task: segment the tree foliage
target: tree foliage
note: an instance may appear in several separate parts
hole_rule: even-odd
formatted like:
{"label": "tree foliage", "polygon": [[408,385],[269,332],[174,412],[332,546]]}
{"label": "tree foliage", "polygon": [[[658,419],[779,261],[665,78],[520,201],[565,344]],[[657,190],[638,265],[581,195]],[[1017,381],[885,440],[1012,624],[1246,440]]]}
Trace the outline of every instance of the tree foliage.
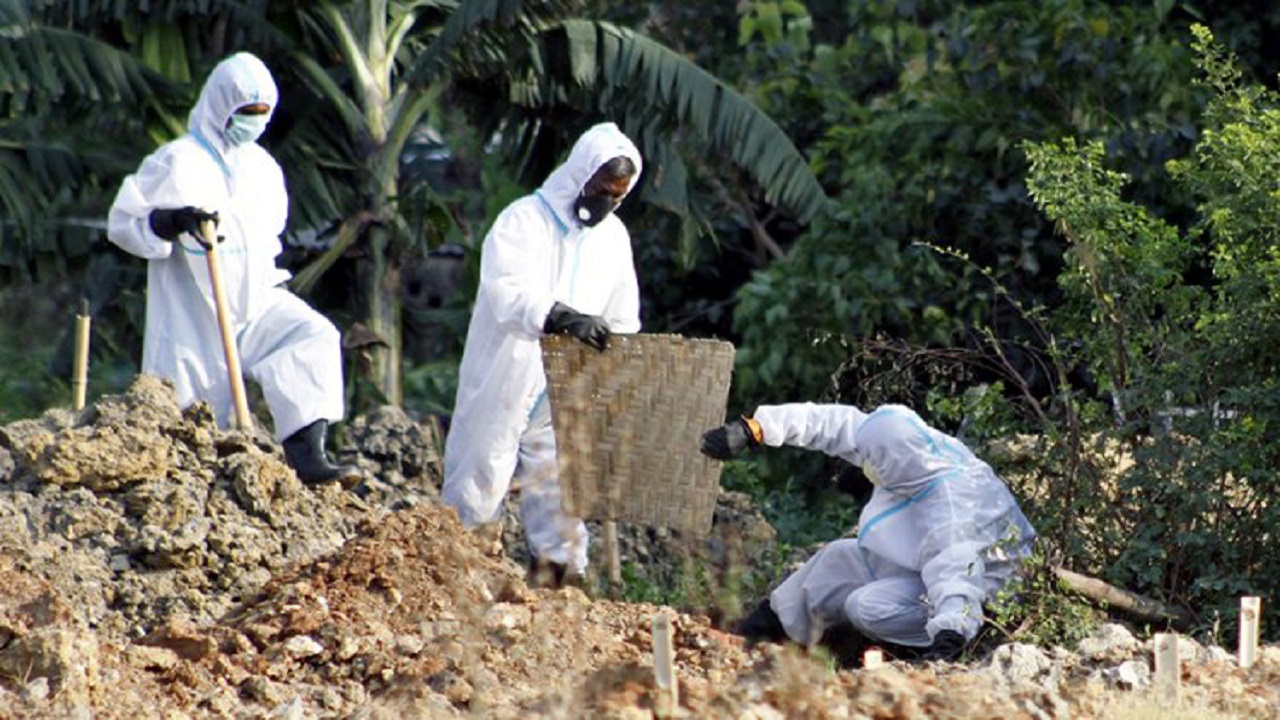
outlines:
{"label": "tree foliage", "polygon": [[[1119,443],[1134,458],[1072,512],[1091,521],[1064,535],[1070,559],[1132,588],[1170,598],[1197,611],[1200,622],[1211,623],[1216,611],[1231,616],[1238,594],[1275,594],[1280,571],[1270,547],[1279,507],[1276,444],[1270,441],[1280,423],[1277,370],[1278,342],[1276,224],[1280,186],[1273,170],[1280,157],[1280,96],[1257,84],[1241,82],[1238,66],[1202,26],[1194,29],[1203,83],[1213,91],[1203,132],[1189,155],[1167,164],[1169,175],[1195,199],[1194,217],[1185,227],[1172,226],[1124,195],[1133,178],[1110,169],[1101,144],[1048,141],[1030,146],[1030,185],[1037,204],[1070,242],[1062,288],[1069,299],[1058,311],[1060,328],[1084,340],[1086,358],[1114,398],[1111,421],[1095,428],[1103,442]],[[1077,521],[1049,512],[1049,519],[1069,528]]]}
{"label": "tree foliage", "polygon": [[96,211],[103,197],[113,192],[112,181],[145,144],[140,122],[131,122],[120,110],[134,108],[173,90],[163,77],[123,50],[94,36],[66,31],[48,22],[54,19],[18,0],[1,0],[0,5],[0,149],[0,270],[7,279],[52,278],[70,272],[65,258],[85,255],[96,236]]}
{"label": "tree foliage", "polygon": [[[743,340],[741,395],[780,397],[810,396],[822,391],[833,351],[822,346],[823,336],[865,337],[880,332],[923,343],[958,342],[964,325],[991,319],[1005,337],[1028,336],[1015,315],[989,318],[995,307],[987,282],[940,269],[935,259],[918,253],[916,242],[953,248],[987,269],[1019,300],[1053,299],[1063,245],[1030,203],[1023,178],[1027,165],[1021,141],[1067,134],[1102,140],[1119,163],[1144,177],[1193,137],[1196,100],[1189,57],[1155,11],[1076,1],[1058,0],[1044,3],[919,3],[915,16],[889,4],[864,3],[860,23],[836,46],[805,40],[810,23],[796,3],[782,3],[781,29],[765,32],[761,13],[749,25],[763,41],[748,46],[751,53],[794,56],[806,64],[804,73],[785,73],[763,82],[764,107],[798,106],[817,137],[811,151],[816,172],[838,201],[832,222],[812,227],[785,259],[762,272],[740,292],[734,325]],[[1154,182],[1143,191],[1176,205],[1163,184]]]}

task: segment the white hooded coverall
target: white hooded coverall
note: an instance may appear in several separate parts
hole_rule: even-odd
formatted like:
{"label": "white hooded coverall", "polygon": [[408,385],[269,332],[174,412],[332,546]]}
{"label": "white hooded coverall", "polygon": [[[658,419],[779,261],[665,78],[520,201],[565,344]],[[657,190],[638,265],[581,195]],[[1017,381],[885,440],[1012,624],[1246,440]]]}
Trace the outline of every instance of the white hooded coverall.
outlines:
{"label": "white hooded coverall", "polygon": [[1014,575],[1021,560],[1030,555],[1035,533],[1002,479],[961,442],[925,424],[917,413],[901,405],[883,405],[867,415],[853,406],[804,404],[762,406],[754,412],[767,446],[789,445],[822,451],[860,466],[876,488],[860,516],[857,537],[830,542],[772,592],[769,601],[791,640],[805,644],[817,643],[828,626],[846,621],[871,638],[907,646],[928,647],[938,632],[948,628],[972,640],[982,624],[982,605]]}
{"label": "white hooded coverall", "polygon": [[186,233],[170,243],[152,232],[148,216],[153,209],[191,206],[219,213],[217,233],[226,239],[216,249],[244,374],[260,384],[272,415],[276,439],[283,439],[318,419],[339,421],[344,413],[340,336],[333,324],[281,286],[291,275],[275,265],[289,206],[283,174],[277,162],[256,141],[233,146],[224,133],[229,119],[238,108],[261,101],[275,109],[278,91],[267,67],[251,53],[237,53],[220,62],[211,73],[188,120],[188,133],[158,148],[122,183],[108,216],[108,239],[126,251],[148,260],[148,287],[142,372],[173,379],[181,407],[201,398],[210,401],[220,425],[226,426],[235,410],[204,249]]}
{"label": "white hooded coverall", "polygon": [[575,218],[572,206],[593,174],[606,162],[620,156],[629,158],[637,168],[627,192],[633,188],[643,165],[635,145],[611,122],[591,127],[577,140],[567,160],[552,172],[538,190],[509,204],[497,217],[483,244],[480,283],[464,349],[451,428],[446,441],[443,497],[468,528],[499,520],[502,502],[513,478],[519,478],[521,519],[534,556],[565,565],[570,573],[581,573],[587,565],[587,531],[581,519],[567,517],[561,510],[554,441],[539,340],[552,305],[558,301],[584,314],[601,316],[613,334],[639,332],[639,293],[629,235],[623,223],[612,212],[594,227],[585,227]]}

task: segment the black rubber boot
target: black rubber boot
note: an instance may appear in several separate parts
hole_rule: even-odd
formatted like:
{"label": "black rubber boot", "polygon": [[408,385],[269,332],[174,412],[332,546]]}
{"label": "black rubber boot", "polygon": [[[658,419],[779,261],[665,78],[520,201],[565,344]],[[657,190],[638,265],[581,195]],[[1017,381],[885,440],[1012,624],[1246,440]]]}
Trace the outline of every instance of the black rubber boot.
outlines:
{"label": "black rubber boot", "polygon": [[570,586],[585,590],[586,582],[584,574],[568,572],[568,565],[531,557],[528,568],[527,577],[527,585],[531,588],[537,588],[558,589]]}
{"label": "black rubber boot", "polygon": [[761,642],[768,642],[779,643],[789,639],[778,616],[771,606],[768,598],[764,598],[750,614],[738,621],[736,628],[737,633],[744,637],[746,645],[750,647]]}
{"label": "black rubber boot", "polygon": [[346,465],[334,466],[328,459],[324,448],[328,422],[322,419],[316,421],[296,432],[283,441],[283,447],[287,462],[295,471],[299,478],[304,484],[315,485],[340,482],[345,486],[354,485],[360,478],[360,470],[354,466]]}

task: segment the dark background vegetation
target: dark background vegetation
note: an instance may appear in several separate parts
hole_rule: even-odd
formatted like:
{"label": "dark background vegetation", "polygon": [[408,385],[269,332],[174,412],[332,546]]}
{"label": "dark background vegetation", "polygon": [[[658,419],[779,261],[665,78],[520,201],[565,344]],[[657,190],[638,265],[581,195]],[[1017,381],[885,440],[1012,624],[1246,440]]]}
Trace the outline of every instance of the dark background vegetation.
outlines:
{"label": "dark background vegetation", "polygon": [[[1275,90],[1280,9],[1268,2],[931,1],[446,3],[130,3],[0,2],[0,25],[16,52],[50,52],[65,64],[0,63],[0,419],[11,421],[69,401],[71,316],[84,295],[95,315],[89,397],[123,390],[139,362],[145,268],[102,238],[105,211],[119,182],[152,147],[179,132],[205,74],[227,51],[251,49],[275,68],[282,104],[263,143],[282,159],[293,195],[287,265],[299,274],[298,290],[349,332],[377,317],[403,331],[402,388],[391,394],[366,349],[348,350],[351,412],[391,399],[424,416],[449,414],[484,230],[502,205],[535,186],[583,126],[610,118],[639,134],[652,161],[639,193],[620,210],[632,233],[646,330],[731,340],[739,349],[729,416],[765,403],[807,400],[907,404],[978,448],[1008,475],[1045,540],[1046,559],[1192,609],[1197,629],[1230,627],[1239,594],[1275,595],[1280,583],[1273,528],[1280,526],[1277,262],[1280,144]],[[642,90],[603,61],[590,83],[556,75],[588,55],[570,41],[586,28],[621,28],[722,81],[771,118],[800,152],[828,201],[819,209],[783,200],[750,166],[710,147],[687,119],[645,115]],[[336,12],[356,25],[378,11],[417,19],[389,76],[426,97],[403,145],[371,152],[367,135],[336,133],[354,76],[330,20]],[[754,494],[790,546],[830,539],[854,523],[858,508],[830,489],[839,464],[804,453],[783,451],[727,465],[725,485]],[[401,292],[395,312],[368,308],[371,287],[390,278]],[[697,98],[696,77],[682,65],[672,81]],[[484,11],[488,25],[461,27],[457,17]],[[518,28],[555,25],[557,30],[532,37]],[[127,68],[107,83],[103,67]]]}

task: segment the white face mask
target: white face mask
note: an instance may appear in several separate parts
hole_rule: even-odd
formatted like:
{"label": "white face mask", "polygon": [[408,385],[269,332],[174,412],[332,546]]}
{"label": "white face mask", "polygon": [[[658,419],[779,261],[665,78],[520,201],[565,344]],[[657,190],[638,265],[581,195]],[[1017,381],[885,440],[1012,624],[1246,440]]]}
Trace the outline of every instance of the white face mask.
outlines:
{"label": "white face mask", "polygon": [[238,146],[255,141],[264,133],[268,123],[268,114],[254,115],[234,114],[226,131],[226,136],[229,143],[234,146]]}

